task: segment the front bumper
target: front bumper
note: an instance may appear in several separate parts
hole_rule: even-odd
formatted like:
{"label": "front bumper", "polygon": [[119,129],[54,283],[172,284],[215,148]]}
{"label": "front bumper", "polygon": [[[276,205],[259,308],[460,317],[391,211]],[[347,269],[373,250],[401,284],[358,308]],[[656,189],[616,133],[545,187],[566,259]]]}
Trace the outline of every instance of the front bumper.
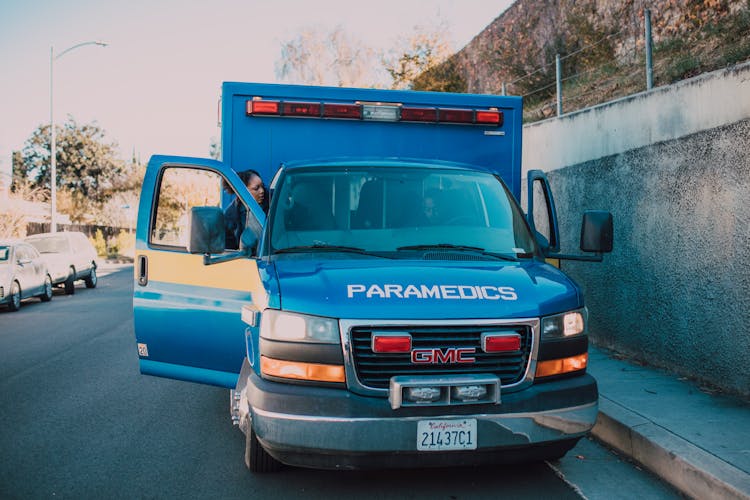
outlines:
{"label": "front bumper", "polygon": [[[562,455],[594,426],[598,410],[596,381],[588,374],[571,378],[534,385],[524,390],[503,395],[501,404],[470,405],[457,407],[410,407],[393,410],[386,398],[361,396],[344,390],[276,383],[259,378],[253,373],[248,377],[247,400],[251,424],[261,444],[277,460],[290,465],[320,468],[417,467],[425,466],[470,465],[538,460]],[[426,419],[461,419],[472,418],[477,420],[477,449],[469,451],[417,451],[417,422]]]}

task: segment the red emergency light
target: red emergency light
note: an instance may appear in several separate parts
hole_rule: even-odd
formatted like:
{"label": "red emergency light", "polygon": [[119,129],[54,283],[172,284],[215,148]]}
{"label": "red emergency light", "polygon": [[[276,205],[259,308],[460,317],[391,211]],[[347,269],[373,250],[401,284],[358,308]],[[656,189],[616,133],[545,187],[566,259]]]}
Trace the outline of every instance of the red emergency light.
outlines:
{"label": "red emergency light", "polygon": [[254,100],[252,101],[247,101],[247,114],[264,115],[279,115],[279,101],[268,101]]}
{"label": "red emergency light", "polygon": [[325,103],[323,106],[323,117],[330,118],[351,118],[358,119],[362,117],[361,106],[356,104],[347,104]]}
{"label": "red emergency light", "polygon": [[450,109],[441,108],[439,111],[439,122],[460,123],[474,123],[474,110]]}
{"label": "red emergency light", "polygon": [[438,122],[438,112],[437,108],[424,108],[402,107],[401,110],[401,120],[405,121],[428,122]]}
{"label": "red emergency light", "polygon": [[411,335],[407,333],[373,333],[371,341],[371,348],[374,353],[407,353],[411,351],[412,343]]}
{"label": "red emergency light", "polygon": [[246,115],[263,116],[309,117],[364,120],[369,121],[391,121],[463,124],[473,124],[489,126],[503,126],[503,112],[494,108],[483,110],[425,107],[412,107],[389,103],[329,103],[307,102],[293,102],[270,100],[263,100],[258,97],[247,101]]}
{"label": "red emergency light", "polygon": [[521,347],[521,336],[514,333],[495,333],[487,332],[482,334],[481,340],[482,346],[482,350],[487,353],[520,351]]}
{"label": "red emergency light", "polygon": [[321,103],[294,102],[283,102],[283,116],[302,116],[321,117]]}
{"label": "red emergency light", "polygon": [[489,111],[482,111],[476,110],[476,122],[480,124],[491,124],[501,126],[503,123],[503,113],[499,111],[495,110]]}

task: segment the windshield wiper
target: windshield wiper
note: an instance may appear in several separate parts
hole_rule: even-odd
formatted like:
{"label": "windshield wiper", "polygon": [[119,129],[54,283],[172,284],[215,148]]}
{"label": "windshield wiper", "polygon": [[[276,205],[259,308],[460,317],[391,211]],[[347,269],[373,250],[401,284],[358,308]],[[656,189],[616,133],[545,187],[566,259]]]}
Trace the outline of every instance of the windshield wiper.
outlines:
{"label": "windshield wiper", "polygon": [[464,250],[473,251],[484,252],[484,248],[462,245],[458,245],[446,243],[441,243],[437,244],[429,244],[413,245],[398,247],[397,249],[398,251],[405,250],[426,250],[441,249]]}
{"label": "windshield wiper", "polygon": [[442,243],[438,244],[433,244],[413,245],[398,247],[397,251],[406,250],[414,250],[418,251],[423,250],[440,250],[444,249],[460,251],[469,251],[481,253],[483,255],[495,258],[501,260],[514,261],[518,260],[517,256],[498,253],[485,251],[485,248],[463,245],[458,245],[446,243]]}
{"label": "windshield wiper", "polygon": [[371,253],[362,248],[346,246],[320,244],[316,244],[310,245],[306,245],[294,246],[275,250],[274,254],[291,253],[300,253],[314,251],[346,252],[364,254],[370,255]]}

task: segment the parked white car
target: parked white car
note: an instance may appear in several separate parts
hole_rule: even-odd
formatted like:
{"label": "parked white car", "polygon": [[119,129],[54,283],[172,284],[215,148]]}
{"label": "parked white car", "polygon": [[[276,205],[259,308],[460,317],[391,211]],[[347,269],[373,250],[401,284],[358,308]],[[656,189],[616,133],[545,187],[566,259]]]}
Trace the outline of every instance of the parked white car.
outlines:
{"label": "parked white car", "polygon": [[95,288],[97,284],[96,263],[97,254],[93,246],[86,236],[80,232],[59,232],[55,233],[43,233],[30,236],[24,240],[37,249],[46,263],[51,276],[53,285],[62,285],[66,294],[73,294],[75,290],[75,281],[83,280],[87,288]]}
{"label": "parked white car", "polygon": [[13,240],[0,240],[0,304],[7,304],[10,311],[16,311],[20,308],[22,300],[30,297],[37,296],[43,301],[47,302],[52,299],[52,282],[45,263],[35,248],[25,242]]}

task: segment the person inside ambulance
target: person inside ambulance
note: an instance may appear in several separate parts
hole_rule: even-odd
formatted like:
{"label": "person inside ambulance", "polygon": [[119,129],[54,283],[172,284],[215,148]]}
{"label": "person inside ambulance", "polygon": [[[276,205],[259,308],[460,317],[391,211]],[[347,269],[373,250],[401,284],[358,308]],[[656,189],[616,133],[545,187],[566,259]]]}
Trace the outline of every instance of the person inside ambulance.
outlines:
{"label": "person inside ambulance", "polygon": [[[240,198],[232,193],[234,196],[232,201],[227,207],[224,212],[226,227],[226,249],[238,249],[241,235],[246,226],[247,207],[241,202]],[[260,175],[256,170],[247,170],[242,172],[238,172],[238,175],[249,191],[253,198],[266,214],[268,210],[268,201],[266,195],[267,191]]]}
{"label": "person inside ambulance", "polygon": [[263,212],[267,214],[269,205],[269,201],[267,197],[267,190],[259,173],[254,170],[248,170],[244,172],[246,179],[241,177],[252,196],[259,205],[263,211]]}
{"label": "person inside ambulance", "polygon": [[438,223],[439,210],[436,204],[436,193],[427,193],[423,200],[422,213],[423,218],[422,221],[426,225],[434,225]]}
{"label": "person inside ambulance", "polygon": [[324,191],[321,180],[304,179],[294,183],[288,197],[285,201],[284,224],[285,229],[293,231],[326,230],[334,229],[335,225],[330,198],[321,197],[320,193]]}

